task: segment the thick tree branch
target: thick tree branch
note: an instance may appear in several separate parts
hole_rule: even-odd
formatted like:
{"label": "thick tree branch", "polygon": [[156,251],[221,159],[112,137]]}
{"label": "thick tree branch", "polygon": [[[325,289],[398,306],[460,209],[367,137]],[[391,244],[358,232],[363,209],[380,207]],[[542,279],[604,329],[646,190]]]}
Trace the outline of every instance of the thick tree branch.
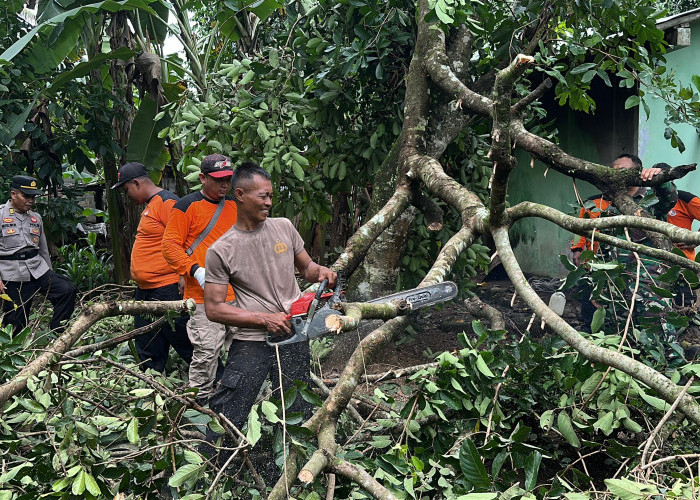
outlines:
{"label": "thick tree branch", "polygon": [[[585,338],[546,305],[529,285],[518,264],[509,241],[507,228],[502,227],[491,230],[502,263],[518,294],[535,313],[539,316],[574,349],[590,361],[613,367],[640,381],[655,390],[661,398],[671,404],[678,398],[682,389],[660,373],[652,368],[621,353],[597,346]],[[685,395],[680,402],[679,407],[687,417],[695,423],[700,425],[700,406],[690,395]]]}
{"label": "thick tree branch", "polygon": [[122,343],[138,336],[146,334],[159,328],[167,322],[166,317],[161,317],[155,321],[142,327],[135,329],[99,343],[84,345],[65,353],[63,357],[77,357],[86,354],[109,348]]}
{"label": "thick tree branch", "polygon": [[346,461],[330,455],[328,458],[330,469],[336,473],[345,477],[357,483],[372,496],[379,500],[398,500],[395,496],[368,473],[365,470]]}
{"label": "thick tree branch", "polygon": [[525,96],[515,104],[511,106],[511,115],[519,115],[523,110],[546,93],[553,85],[550,78],[547,78],[539,84],[534,90]]}
{"label": "thick tree branch", "polygon": [[592,230],[601,230],[626,227],[649,230],[664,234],[675,242],[700,245],[700,232],[686,230],[664,221],[632,215],[625,215],[606,217],[600,217],[593,219],[586,219],[570,216],[548,206],[526,201],[518,204],[508,209],[508,215],[512,221],[527,217],[539,217],[552,222],[571,232],[586,235]]}
{"label": "thick tree branch", "polygon": [[505,330],[505,319],[503,314],[495,308],[485,303],[477,297],[473,297],[463,301],[467,311],[468,312],[477,318],[488,319],[491,330]]}
{"label": "thick tree branch", "polygon": [[425,195],[421,189],[419,183],[413,182],[411,186],[413,193],[413,205],[423,213],[427,221],[427,227],[429,231],[438,231],[442,229],[444,212],[430,197]]}
{"label": "thick tree branch", "polygon": [[409,206],[411,194],[409,186],[404,185],[400,185],[393,196],[380,211],[376,214],[366,223],[348,240],[346,248],[333,265],[333,269],[343,269],[347,276],[351,275],[362,260],[373,243],[379,235],[399,217],[405,210]]}
{"label": "thick tree branch", "polygon": [[512,142],[510,124],[512,119],[511,108],[511,101],[514,83],[525,70],[535,59],[531,56],[521,55],[515,57],[509,66],[498,72],[494,87],[494,107],[490,156],[494,163],[493,178],[490,197],[490,223],[499,226],[505,224],[506,210],[506,198],[510,173],[517,163],[512,154]]}
{"label": "thick tree branch", "polygon": [[513,120],[510,124],[513,142],[552,169],[571,177],[592,183],[602,191],[605,185],[614,186],[621,188],[631,186],[654,186],[683,177],[691,171],[695,170],[696,164],[682,165],[657,175],[651,181],[642,181],[639,176],[640,172],[636,169],[615,169],[577,158],[565,152],[556,144],[526,130],[521,120]]}
{"label": "thick tree branch", "polygon": [[[469,89],[451,69],[445,49],[445,40],[443,31],[439,29],[431,29],[427,25],[428,48],[425,53],[424,66],[434,83],[450,96],[460,100],[463,107],[483,115],[490,115],[492,106],[491,100]],[[423,9],[421,15],[425,15]]]}
{"label": "thick tree branch", "polygon": [[163,314],[169,311],[184,312],[194,310],[195,303],[190,299],[185,301],[135,302],[137,301],[99,303],[87,308],[60,337],[45,349],[43,353],[22,368],[20,372],[0,387],[0,406],[5,403],[8,399],[26,388],[28,379],[34,376],[61,357],[93,324],[106,317],[130,314]]}
{"label": "thick tree branch", "polygon": [[325,325],[328,330],[337,334],[342,332],[356,329],[362,319],[375,319],[388,320],[411,312],[411,304],[403,300],[399,300],[386,303],[369,303],[361,302],[341,304],[344,314],[343,316],[333,315],[326,316]]}
{"label": "thick tree branch", "polygon": [[466,83],[469,74],[468,70],[470,61],[472,56],[472,45],[474,38],[469,28],[466,24],[461,24],[454,29],[454,33],[450,36],[449,43],[445,51],[454,73],[457,78]]}

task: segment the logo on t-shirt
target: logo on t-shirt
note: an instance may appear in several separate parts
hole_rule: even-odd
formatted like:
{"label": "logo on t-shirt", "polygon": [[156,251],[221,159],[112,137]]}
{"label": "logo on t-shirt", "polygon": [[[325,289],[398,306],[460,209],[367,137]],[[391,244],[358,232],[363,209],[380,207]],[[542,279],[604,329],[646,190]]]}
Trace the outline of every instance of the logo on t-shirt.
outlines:
{"label": "logo on t-shirt", "polygon": [[678,213],[674,210],[676,209],[672,209],[669,213],[668,215],[670,216],[674,216]]}
{"label": "logo on t-shirt", "polygon": [[288,247],[285,243],[278,239],[277,238],[277,243],[275,244],[274,249],[275,253],[278,254],[284,253],[288,251]]}

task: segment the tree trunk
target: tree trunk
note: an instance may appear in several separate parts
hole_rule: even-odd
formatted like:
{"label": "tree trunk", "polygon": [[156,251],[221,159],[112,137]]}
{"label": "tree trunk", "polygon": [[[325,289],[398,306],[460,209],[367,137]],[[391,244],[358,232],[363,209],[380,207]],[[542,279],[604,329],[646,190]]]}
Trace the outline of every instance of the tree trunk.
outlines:
{"label": "tree trunk", "polygon": [[[116,192],[109,189],[117,180],[117,171],[122,162],[123,156],[118,159],[111,155],[105,155],[104,160],[105,182],[106,182],[110,232],[114,269],[114,277],[116,282],[122,284],[127,282],[130,278],[130,256],[139,220],[140,211],[138,207]],[[113,123],[116,136],[116,141],[122,151],[126,150],[130,134],[132,121],[135,114],[131,82],[128,81],[125,69],[125,62],[117,59],[112,61],[110,67],[110,75],[112,79],[112,90],[118,102],[124,102],[124,108],[122,114],[116,114]],[[130,31],[128,25],[128,17],[126,12],[118,12],[113,15],[108,31],[111,49],[115,50],[121,47],[133,47]]]}

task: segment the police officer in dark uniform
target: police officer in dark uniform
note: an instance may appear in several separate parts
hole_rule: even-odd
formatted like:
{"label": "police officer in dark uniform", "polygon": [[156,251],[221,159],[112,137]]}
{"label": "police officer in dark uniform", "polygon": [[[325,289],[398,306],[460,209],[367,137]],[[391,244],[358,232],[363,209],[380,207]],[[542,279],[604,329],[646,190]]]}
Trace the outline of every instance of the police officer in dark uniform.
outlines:
{"label": "police officer in dark uniform", "polygon": [[65,327],[61,325],[63,321],[69,319],[74,309],[77,289],[70,280],[55,273],[52,268],[41,216],[32,210],[36,196],[43,193],[38,188],[37,180],[32,177],[19,175],[13,177],[11,186],[10,199],[6,204],[0,206],[1,231],[0,240],[0,293],[9,295],[13,302],[1,299],[3,312],[2,325],[13,324],[15,333],[21,331],[26,325],[34,295],[40,291],[45,294],[53,306],[54,313],[50,325],[51,329],[60,333]]}

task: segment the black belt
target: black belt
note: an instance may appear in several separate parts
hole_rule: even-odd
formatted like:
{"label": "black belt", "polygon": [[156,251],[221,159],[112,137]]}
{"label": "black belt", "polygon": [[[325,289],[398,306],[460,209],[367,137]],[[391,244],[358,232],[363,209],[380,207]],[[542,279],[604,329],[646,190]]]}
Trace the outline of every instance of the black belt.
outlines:
{"label": "black belt", "polygon": [[0,260],[27,260],[37,256],[39,253],[39,249],[33,249],[31,250],[23,251],[10,255],[0,256]]}

